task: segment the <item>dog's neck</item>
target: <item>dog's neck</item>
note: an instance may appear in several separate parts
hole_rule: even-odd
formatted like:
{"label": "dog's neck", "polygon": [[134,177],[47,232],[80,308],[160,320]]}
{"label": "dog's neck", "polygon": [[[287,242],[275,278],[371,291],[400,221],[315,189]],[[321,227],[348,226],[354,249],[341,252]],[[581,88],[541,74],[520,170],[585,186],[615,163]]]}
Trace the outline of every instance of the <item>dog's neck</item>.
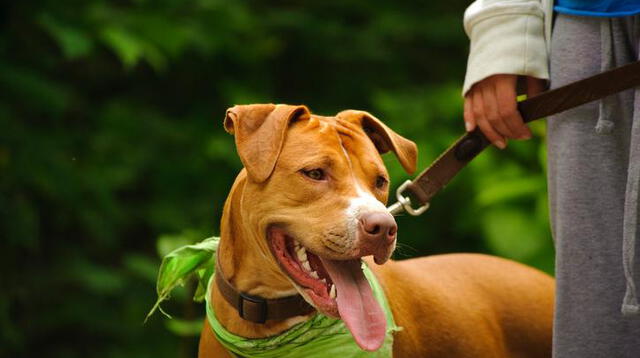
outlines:
{"label": "dog's neck", "polygon": [[[298,294],[292,284],[282,272],[275,261],[269,257],[270,253],[264,250],[267,244],[264,238],[264,233],[256,232],[251,226],[247,224],[242,214],[242,198],[244,187],[246,183],[246,173],[244,169],[238,176],[225,203],[221,223],[220,243],[218,250],[218,258],[221,270],[226,278],[238,291],[265,298],[278,298]],[[257,338],[271,336],[283,331],[302,321],[306,320],[309,316],[300,316],[280,321],[269,321],[265,324],[258,324],[242,319],[234,308],[223,298],[216,285],[212,285],[212,297],[213,306],[216,316],[222,325],[230,332],[237,335],[250,338]],[[262,241],[263,250],[256,246]]]}

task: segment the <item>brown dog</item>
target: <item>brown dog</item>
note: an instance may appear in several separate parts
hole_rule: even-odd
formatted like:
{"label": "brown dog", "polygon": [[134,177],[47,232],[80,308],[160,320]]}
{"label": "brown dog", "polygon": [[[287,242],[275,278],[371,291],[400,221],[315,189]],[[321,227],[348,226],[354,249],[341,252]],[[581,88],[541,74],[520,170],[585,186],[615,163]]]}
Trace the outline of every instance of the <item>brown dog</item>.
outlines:
{"label": "brown dog", "polygon": [[[394,334],[393,355],[400,357],[550,357],[554,284],[552,278],[536,270],[508,260],[477,254],[451,254],[399,261],[388,260],[395,247],[397,225],[385,208],[390,180],[379,153],[393,151],[407,172],[415,171],[417,151],[414,143],[400,136],[366,112],[348,110],[331,117],[312,116],[306,107],[266,104],[238,106],[228,109],[224,124],[227,131],[235,135],[237,150],[245,168],[237,177],[225,205],[221,225],[221,239],[218,251],[219,267],[230,284],[240,292],[271,299],[300,294],[320,313],[342,319],[361,348],[374,351],[384,339],[384,315],[371,296],[371,289],[362,278],[359,261],[363,256],[383,287],[397,325],[404,329]],[[290,318],[256,323],[244,320],[213,283],[210,300],[219,322],[234,335],[253,338],[273,336],[311,317],[316,311]],[[216,339],[206,321],[201,337],[199,357],[231,357]]]}

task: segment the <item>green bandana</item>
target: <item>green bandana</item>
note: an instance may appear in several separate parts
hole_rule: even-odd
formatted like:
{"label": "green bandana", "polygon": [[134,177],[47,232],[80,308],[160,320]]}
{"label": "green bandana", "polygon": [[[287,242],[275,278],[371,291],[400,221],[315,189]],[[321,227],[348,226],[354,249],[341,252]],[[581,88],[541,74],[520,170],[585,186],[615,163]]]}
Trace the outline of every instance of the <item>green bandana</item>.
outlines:
{"label": "green bandana", "polygon": [[373,291],[375,297],[385,313],[387,321],[387,333],[382,347],[374,352],[363,351],[357,345],[342,320],[328,317],[318,313],[306,321],[298,324],[276,336],[257,339],[244,338],[228,332],[218,321],[210,304],[208,291],[215,266],[215,253],[220,238],[209,238],[198,244],[185,246],[166,255],[161,265],[157,283],[158,300],[149,314],[150,316],[163,300],[167,299],[172,289],[183,282],[189,274],[196,273],[199,278],[199,286],[194,299],[199,300],[205,297],[207,318],[217,338],[225,348],[243,357],[267,358],[306,357],[337,357],[343,358],[352,357],[392,357],[393,332],[400,329],[395,325],[390,308],[379,283],[366,264],[362,264],[363,271]]}

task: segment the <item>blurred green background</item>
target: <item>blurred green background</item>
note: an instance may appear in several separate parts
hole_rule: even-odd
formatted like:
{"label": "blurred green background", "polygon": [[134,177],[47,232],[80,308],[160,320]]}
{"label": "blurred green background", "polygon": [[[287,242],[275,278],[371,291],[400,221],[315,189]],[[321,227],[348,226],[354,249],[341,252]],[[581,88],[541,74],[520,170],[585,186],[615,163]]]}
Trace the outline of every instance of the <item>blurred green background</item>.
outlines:
{"label": "blurred green background", "polygon": [[[417,142],[420,150],[419,168],[425,167],[463,131],[460,91],[464,73],[468,43],[462,28],[462,14],[469,1],[399,1],[345,0],[317,1],[132,0],[36,1],[5,2],[0,13],[0,193],[0,357],[194,357],[204,307],[190,301],[191,286],[178,291],[163,307],[176,318],[171,321],[156,313],[145,325],[142,320],[155,301],[154,281],[161,255],[176,247],[218,233],[218,223],[226,194],[240,166],[231,138],[221,128],[225,109],[234,104],[259,102],[304,103],[318,114],[332,114],[347,108],[368,110],[400,133]],[[489,149],[469,166],[432,202],[432,208],[420,218],[399,217],[400,236],[396,258],[460,251],[484,252],[511,258],[553,272],[553,250],[548,225],[544,173],[544,123],[535,123],[533,141],[512,143],[507,151]],[[391,155],[387,159],[394,187],[408,178]]]}

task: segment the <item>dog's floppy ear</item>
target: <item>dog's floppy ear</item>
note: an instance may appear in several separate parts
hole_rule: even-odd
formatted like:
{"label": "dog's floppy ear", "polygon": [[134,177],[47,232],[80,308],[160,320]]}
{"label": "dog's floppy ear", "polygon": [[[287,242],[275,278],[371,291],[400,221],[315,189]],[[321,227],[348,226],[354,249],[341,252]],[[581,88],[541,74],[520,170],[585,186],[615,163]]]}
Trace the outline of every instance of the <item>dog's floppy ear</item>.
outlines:
{"label": "dog's floppy ear", "polygon": [[411,174],[416,170],[417,152],[417,147],[415,143],[399,135],[388,127],[378,119],[366,111],[349,110],[338,113],[337,117],[347,118],[351,121],[359,122],[365,132],[373,142],[378,151],[383,154],[391,150],[395,153],[401,164],[407,173]]}
{"label": "dog's floppy ear", "polygon": [[283,144],[289,123],[296,119],[309,118],[310,113],[306,106],[301,106],[265,104],[253,104],[251,105],[237,105],[227,110],[224,122],[224,127],[227,132],[234,135],[238,154],[250,178],[256,182],[263,182],[270,176],[274,169]]}

